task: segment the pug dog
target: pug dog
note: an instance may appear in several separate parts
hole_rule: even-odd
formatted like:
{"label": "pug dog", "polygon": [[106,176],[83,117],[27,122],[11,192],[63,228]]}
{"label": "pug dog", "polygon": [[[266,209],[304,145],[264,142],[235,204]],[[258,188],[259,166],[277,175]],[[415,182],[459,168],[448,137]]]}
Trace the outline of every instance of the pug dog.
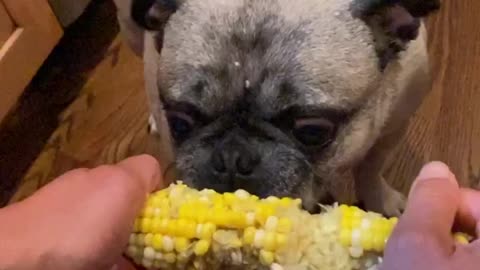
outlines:
{"label": "pug dog", "polygon": [[201,189],[208,188],[221,192],[243,189],[259,196],[288,196],[301,198],[306,209],[312,210],[329,197],[341,202],[346,200],[338,186],[349,181],[354,182],[356,195],[366,208],[391,216],[398,216],[405,206],[405,197],[388,185],[382,175],[382,168],[389,154],[395,149],[410,117],[414,113],[431,86],[426,45],[427,34],[422,20],[441,6],[438,0],[116,0],[121,30],[134,51],[144,59],[146,88],[152,114],[151,123],[159,133],[164,147],[171,147],[179,177],[190,186]]}

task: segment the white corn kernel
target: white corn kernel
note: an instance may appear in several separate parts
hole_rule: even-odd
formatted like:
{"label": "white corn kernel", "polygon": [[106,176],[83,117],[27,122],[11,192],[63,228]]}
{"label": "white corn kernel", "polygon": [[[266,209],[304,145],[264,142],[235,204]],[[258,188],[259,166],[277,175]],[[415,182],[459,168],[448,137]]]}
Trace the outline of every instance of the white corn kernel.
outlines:
{"label": "white corn kernel", "polygon": [[136,243],[136,236],[135,234],[131,234],[129,238],[129,244],[131,245],[135,245]]}
{"label": "white corn kernel", "polygon": [[358,229],[356,229],[352,231],[352,236],[351,245],[354,247],[361,246],[361,231]]}
{"label": "white corn kernel", "polygon": [[138,249],[137,247],[133,245],[129,245],[127,249],[127,252],[126,252],[128,256],[132,258],[136,257],[138,253]]}
{"label": "white corn kernel", "polygon": [[353,246],[355,247],[350,247],[349,250],[350,255],[354,258],[360,258],[364,253],[364,252],[363,248],[359,247],[357,247]]}
{"label": "white corn kernel", "polygon": [[257,230],[255,234],[254,242],[254,246],[258,248],[262,248],[263,247],[265,235],[265,231],[261,230]]}
{"label": "white corn kernel", "polygon": [[365,230],[365,229],[369,229],[371,226],[371,221],[369,219],[365,218],[364,218],[361,223],[361,228]]}
{"label": "white corn kernel", "polygon": [[145,257],[142,261],[142,265],[146,268],[148,269],[152,267],[153,265],[153,260],[150,260],[146,258]]}
{"label": "white corn kernel", "polygon": [[273,263],[270,268],[270,270],[284,270],[283,266],[279,265],[281,264]]}
{"label": "white corn kernel", "polygon": [[155,260],[162,260],[163,258],[163,253],[159,252],[156,252],[155,255]]}
{"label": "white corn kernel", "polygon": [[164,236],[163,241],[163,250],[167,252],[169,252],[173,251],[174,247],[174,242],[172,238],[168,236]]}
{"label": "white corn kernel", "polygon": [[144,250],[144,255],[143,253],[144,258],[148,259],[149,260],[153,260],[155,257],[155,250],[151,247],[146,247]]}
{"label": "white corn kernel", "polygon": [[240,190],[238,190],[233,194],[235,194],[237,198],[242,199],[248,199],[250,195],[247,191],[239,189]]}
{"label": "white corn kernel", "polygon": [[267,220],[265,225],[265,229],[268,231],[275,231],[277,229],[278,223],[278,218],[274,216],[270,216]]}

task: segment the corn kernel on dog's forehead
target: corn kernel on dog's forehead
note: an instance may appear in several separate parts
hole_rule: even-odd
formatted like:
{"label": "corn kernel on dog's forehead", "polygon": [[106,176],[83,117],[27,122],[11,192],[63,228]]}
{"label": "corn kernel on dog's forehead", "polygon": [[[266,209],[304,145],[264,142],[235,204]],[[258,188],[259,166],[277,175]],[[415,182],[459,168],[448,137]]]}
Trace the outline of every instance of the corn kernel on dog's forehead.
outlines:
{"label": "corn kernel on dog's forehead", "polygon": [[[232,193],[219,194],[212,190],[196,191],[180,182],[151,195],[135,223],[126,254],[138,264],[148,269],[287,269],[351,270],[355,269],[374,270],[381,262],[381,257],[387,241],[398,220],[394,218],[387,219],[378,214],[364,211],[356,207],[343,205],[339,206],[325,207],[321,214],[311,215],[300,208],[301,201],[289,198],[280,198],[270,197],[262,200],[242,190]],[[468,243],[469,239],[463,234],[456,234],[455,239],[460,243]]]}

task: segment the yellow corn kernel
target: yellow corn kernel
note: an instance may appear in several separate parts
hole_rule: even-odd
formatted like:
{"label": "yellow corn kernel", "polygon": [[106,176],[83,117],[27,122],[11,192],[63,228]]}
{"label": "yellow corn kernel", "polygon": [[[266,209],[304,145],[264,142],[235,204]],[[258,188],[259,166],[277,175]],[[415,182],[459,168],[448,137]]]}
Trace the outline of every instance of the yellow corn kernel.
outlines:
{"label": "yellow corn kernel", "polygon": [[232,193],[224,193],[223,197],[225,202],[227,205],[231,205],[233,204],[237,201],[237,197]]}
{"label": "yellow corn kernel", "polygon": [[352,241],[352,232],[350,229],[346,228],[345,228],[340,231],[340,242],[343,246],[348,247],[351,245]]}
{"label": "yellow corn kernel", "polygon": [[186,251],[188,248],[190,243],[189,242],[186,238],[180,237],[176,238],[175,239],[175,250],[180,253]]}
{"label": "yellow corn kernel", "polygon": [[144,240],[145,246],[151,246],[152,244],[153,236],[155,236],[151,233],[149,233],[145,235]]}
{"label": "yellow corn kernel", "polygon": [[365,215],[365,211],[364,211],[357,207],[352,207],[353,211],[353,217],[360,218],[360,219]]}
{"label": "yellow corn kernel", "polygon": [[228,210],[221,208],[216,208],[218,209],[213,209],[212,212],[211,216],[209,219],[209,221],[219,226],[227,226],[229,222],[229,216],[230,214]]}
{"label": "yellow corn kernel", "polygon": [[192,206],[193,205],[187,204],[183,204],[179,209],[179,213],[178,211],[179,217],[179,218],[186,219],[191,219],[195,218],[194,211],[195,211]]}
{"label": "yellow corn kernel", "polygon": [[245,213],[232,211],[232,212],[229,213],[228,218],[228,228],[241,229],[246,227],[247,225],[247,218]]}
{"label": "yellow corn kernel", "polygon": [[372,220],[372,222],[371,227],[372,231],[376,232],[381,231],[382,225],[381,218],[376,218]]}
{"label": "yellow corn kernel", "polygon": [[162,249],[163,245],[163,236],[159,234],[155,234],[152,239],[152,245],[154,249],[158,251]]}
{"label": "yellow corn kernel", "polygon": [[168,230],[170,221],[169,219],[162,219],[160,222],[159,229],[158,227],[158,232],[164,234],[168,234]]}
{"label": "yellow corn kernel", "polygon": [[142,217],[147,218],[152,218],[154,213],[154,208],[150,206],[148,206],[144,208],[141,214]]}
{"label": "yellow corn kernel", "polygon": [[288,207],[292,205],[293,201],[293,199],[285,197],[281,199],[280,200],[279,205],[283,207]]}
{"label": "yellow corn kernel", "polygon": [[274,253],[265,250],[261,250],[260,253],[260,262],[264,265],[268,266],[272,264],[274,261]]}
{"label": "yellow corn kernel", "polygon": [[160,190],[154,193],[154,196],[160,200],[166,198],[168,194],[167,191],[167,189],[162,189],[164,190]]}
{"label": "yellow corn kernel", "polygon": [[151,232],[154,233],[160,233],[161,221],[159,218],[154,218],[152,219],[151,228]]}
{"label": "yellow corn kernel", "polygon": [[176,262],[176,255],[173,253],[168,253],[164,255],[164,260],[168,263],[172,264]]}
{"label": "yellow corn kernel", "polygon": [[196,235],[196,231],[197,225],[194,221],[188,220],[187,219],[185,226],[185,231],[183,233],[185,237],[191,239],[189,238],[194,238]]}
{"label": "yellow corn kernel", "polygon": [[224,204],[224,200],[222,195],[216,193],[211,196],[211,200],[213,205],[222,205]]}
{"label": "yellow corn kernel", "polygon": [[353,227],[353,218],[352,216],[348,216],[344,215],[341,220],[340,225],[342,229],[352,229]]}
{"label": "yellow corn kernel", "polygon": [[349,218],[353,217],[355,210],[351,207],[345,206],[347,207],[343,207],[341,208],[342,210],[342,218]]}
{"label": "yellow corn kernel", "polygon": [[161,217],[168,218],[170,215],[170,203],[168,199],[162,199],[158,208],[161,209]]}
{"label": "yellow corn kernel", "polygon": [[364,230],[362,231],[361,240],[361,245],[363,249],[368,251],[372,250],[374,243],[374,239],[371,230]]}
{"label": "yellow corn kernel", "polygon": [[[310,246],[309,235],[302,235],[310,230],[313,245],[322,241],[321,237],[326,233],[336,233],[338,242],[342,244],[352,260],[355,258],[366,259],[368,263],[375,264],[377,256],[381,256],[387,240],[399,220],[395,218],[384,218],[378,214],[366,212],[356,207],[341,205],[330,213],[330,207],[325,208],[327,214],[333,214],[317,222],[310,222],[305,212],[298,212],[302,219],[295,219],[295,207],[301,205],[301,200],[272,197],[262,200],[241,189],[234,193],[219,194],[212,190],[197,191],[188,189],[185,185],[172,186],[163,191],[158,192],[149,197],[140,216],[136,221],[125,253],[134,261],[152,270],[152,268],[170,269],[196,267],[193,269],[208,269],[217,262],[209,260],[216,257],[201,257],[210,251],[230,259],[235,263],[245,256],[257,256],[261,263],[275,269],[275,260],[284,261],[281,255],[298,252],[311,255],[316,250],[307,250]],[[471,239],[461,234],[452,234],[456,242],[466,244]],[[304,226],[322,224],[322,228],[302,228],[304,216],[307,219]],[[308,256],[302,256],[300,263],[314,263],[308,261]],[[293,241],[293,245],[289,245],[290,237],[300,242]],[[300,235],[290,233],[298,228]],[[213,239],[220,242],[212,248]],[[222,229],[216,236],[217,228]],[[380,254],[370,254],[373,250]],[[326,258],[328,262],[336,258]],[[288,214],[288,218],[281,214]],[[374,257],[361,257],[365,255]]]}
{"label": "yellow corn kernel", "polygon": [[196,218],[197,223],[204,223],[208,221],[209,219],[209,213],[208,209],[207,209],[203,207],[199,207],[201,208],[197,209]]}
{"label": "yellow corn kernel", "polygon": [[140,228],[141,226],[141,232],[143,233],[147,233],[151,231],[151,226],[152,220],[149,218],[142,218]]}
{"label": "yellow corn kernel", "polygon": [[355,229],[360,228],[362,220],[362,218],[358,216],[354,216],[351,221],[351,225],[353,229]]}
{"label": "yellow corn kernel", "polygon": [[160,208],[161,206],[161,202],[162,200],[161,196],[159,196],[156,194],[152,196],[150,201],[146,203],[148,204],[155,208]]}
{"label": "yellow corn kernel", "polygon": [[301,208],[302,204],[302,200],[300,199],[294,199],[293,201],[293,205],[297,208]]}
{"label": "yellow corn kernel", "polygon": [[255,227],[247,227],[244,231],[243,239],[245,243],[250,245],[254,243],[256,230]]}
{"label": "yellow corn kernel", "polygon": [[210,247],[210,241],[206,240],[199,240],[195,245],[194,249],[194,253],[198,256],[201,256],[205,255],[208,251]]}
{"label": "yellow corn kernel", "polygon": [[256,209],[255,214],[256,219],[260,224],[264,224],[266,222],[267,218],[274,215],[275,211],[274,207],[270,206],[272,205],[264,204],[259,204]]}
{"label": "yellow corn kernel", "polygon": [[178,236],[179,234],[178,220],[173,219],[173,220],[170,221],[168,225],[168,234],[172,236]]}
{"label": "yellow corn kernel", "polygon": [[389,220],[385,219],[381,219],[380,224],[380,230],[385,233],[387,233],[391,232],[391,231],[393,227],[391,223],[390,224]]}
{"label": "yellow corn kernel", "polygon": [[384,250],[385,244],[385,239],[382,235],[378,234],[375,234],[373,238],[373,244],[374,250],[378,252],[382,252]]}
{"label": "yellow corn kernel", "polygon": [[387,231],[381,231],[379,232],[380,236],[384,239],[384,242],[386,242],[391,234],[391,231],[385,230]]}
{"label": "yellow corn kernel", "polygon": [[185,237],[185,232],[187,227],[187,223],[186,219],[178,219],[177,224],[176,233],[177,231],[177,236]]}
{"label": "yellow corn kernel", "polygon": [[274,251],[276,248],[276,234],[273,232],[266,232],[263,241],[263,246],[266,251]]}
{"label": "yellow corn kernel", "polygon": [[466,245],[470,243],[469,238],[469,236],[465,234],[461,233],[455,233],[453,236],[456,243],[464,245]]}
{"label": "yellow corn kernel", "polygon": [[285,247],[287,244],[287,236],[284,234],[282,233],[278,233],[277,232],[275,242],[276,240],[277,249],[281,249]]}
{"label": "yellow corn kernel", "polygon": [[277,227],[277,231],[281,233],[290,233],[292,229],[293,225],[291,220],[287,218],[280,218],[278,221]]}

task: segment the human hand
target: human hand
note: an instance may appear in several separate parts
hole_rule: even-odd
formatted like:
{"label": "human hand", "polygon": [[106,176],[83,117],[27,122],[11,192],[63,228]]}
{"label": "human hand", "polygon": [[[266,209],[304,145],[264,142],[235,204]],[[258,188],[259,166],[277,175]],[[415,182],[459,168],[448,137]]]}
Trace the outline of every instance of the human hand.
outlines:
{"label": "human hand", "polygon": [[147,195],[155,189],[162,187],[160,169],[156,160],[148,156],[139,156],[122,161],[116,165],[104,166],[93,169],[78,169],[64,174],[26,200],[0,210],[0,269],[17,270],[15,269],[72,270],[134,269],[131,265],[122,258],[135,219],[144,204]]}
{"label": "human hand", "polygon": [[478,235],[480,231],[480,192],[459,188],[456,178],[444,163],[434,162],[424,167],[412,187],[406,209],[391,237],[386,248],[382,270],[417,270],[432,269],[439,270],[456,269],[469,270],[478,269],[480,262],[480,239],[466,245],[455,244],[451,234],[453,227]]}

